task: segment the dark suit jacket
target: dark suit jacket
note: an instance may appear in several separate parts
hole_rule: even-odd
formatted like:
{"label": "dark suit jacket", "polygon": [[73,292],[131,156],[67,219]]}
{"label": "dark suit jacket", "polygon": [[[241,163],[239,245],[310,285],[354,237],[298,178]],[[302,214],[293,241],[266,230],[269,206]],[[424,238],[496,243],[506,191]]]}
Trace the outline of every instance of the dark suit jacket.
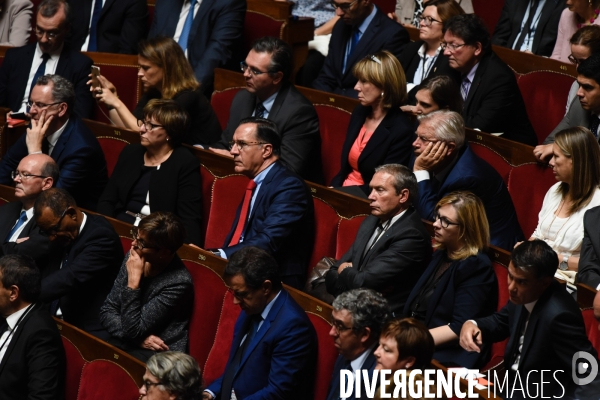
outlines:
{"label": "dark suit jacket", "polygon": [[[146,37],[148,21],[147,1],[143,0],[105,0],[97,26],[97,51],[111,53],[138,54],[138,42]],[[92,0],[70,0],[71,20],[71,33],[70,42],[74,49],[81,49],[89,32],[92,12]]]}
{"label": "dark suit jacket", "polygon": [[[8,107],[15,111],[19,110],[24,96],[35,51],[36,42],[22,47],[9,49],[0,68],[0,106]],[[66,43],[61,53],[55,74],[59,75],[73,83],[76,97],[74,111],[80,118],[92,118],[95,103],[87,84],[91,70],[92,60],[77,50],[72,50]]]}
{"label": "dark suit jacket", "polygon": [[[60,170],[59,180],[54,186],[66,190],[74,197],[78,206],[95,211],[98,199],[107,182],[107,171],[105,158],[97,139],[82,121],[76,115],[71,115],[67,124],[52,152],[51,156],[56,162]],[[12,185],[11,172],[16,169],[21,159],[28,155],[26,143],[26,135],[22,135],[15,144],[10,147],[7,153],[0,162],[0,184]]]}
{"label": "dark suit jacket", "polygon": [[322,69],[318,77],[312,84],[315,89],[338,94],[350,97],[357,98],[357,94],[354,89],[357,80],[352,73],[352,66],[366,56],[381,50],[387,50],[399,58],[404,47],[409,41],[408,32],[399,24],[387,17],[384,13],[378,10],[348,60],[346,70],[342,73],[344,62],[347,42],[352,34],[353,27],[345,24],[342,19],[338,20],[334,26],[329,44],[329,50]]}
{"label": "dark suit jacket", "polygon": [[17,254],[26,255],[33,258],[40,269],[44,269],[46,265],[51,252],[50,243],[48,237],[40,234],[38,226],[34,217],[27,221],[24,228],[17,238],[23,238],[28,237],[29,239],[20,243],[4,241],[12,229],[20,215],[22,203],[18,201],[14,201],[1,206],[0,209],[0,240],[2,240],[1,251],[1,255]]}
{"label": "dark suit jacket", "polygon": [[[328,392],[327,400],[340,400],[340,371],[348,361],[340,355],[337,359],[334,368],[333,373]],[[367,357],[361,369],[368,370],[371,377],[376,364],[376,360],[374,353],[377,347],[375,347]],[[355,400],[365,400],[368,398],[366,392],[364,384],[364,380],[361,380],[361,396],[356,397],[355,393],[348,399]]]}
{"label": "dark suit jacket", "polygon": [[[398,59],[403,67],[406,77],[406,82],[414,82],[414,76],[421,60],[418,52],[424,42],[420,40],[415,42],[411,42],[404,47],[404,49]],[[445,75],[451,77],[460,86],[460,73],[449,66],[448,57],[443,54],[441,50],[429,73],[425,78],[430,78],[436,76]]]}
{"label": "dark suit jacket", "polygon": [[[547,0],[540,16],[535,32],[531,50],[534,54],[549,57],[553,51],[558,32],[558,25],[562,12],[565,7],[565,0]],[[520,0],[506,0],[492,38],[492,44],[512,48],[513,47],[521,29],[527,9],[530,9],[530,1]]]}
{"label": "dark suit jacket", "polygon": [[591,120],[591,112],[584,109],[582,107],[578,97],[576,96],[572,101],[565,115],[561,121],[544,141],[544,144],[549,144],[554,142],[554,136],[559,132],[565,129],[578,126],[589,128]]}
{"label": "dark suit jacket", "polygon": [[510,195],[501,177],[494,168],[485,161],[477,156],[471,150],[466,143],[459,153],[459,158],[441,185],[434,179],[419,181],[419,197],[416,207],[422,218],[432,220],[436,203],[446,195],[454,191],[461,190],[471,191],[481,199],[485,208],[490,228],[491,244],[510,251],[515,243],[524,239]]}
{"label": "dark suit jacket", "polygon": [[[322,183],[321,146],[321,141],[318,116],[312,103],[291,84],[286,83],[281,87],[267,118],[277,125],[282,140],[280,161],[304,179],[318,183]],[[234,133],[242,119],[252,116],[258,100],[255,95],[246,90],[242,90],[236,94],[232,102],[228,124],[221,136],[221,140],[212,146],[228,150],[228,144],[233,138]]]}
{"label": "dark suit jacket", "polygon": [[[538,374],[531,374],[535,379],[529,379],[528,390],[532,393],[540,392],[539,370],[553,370],[555,379],[548,373],[543,388],[544,396],[560,396],[564,389],[568,394],[574,387],[572,379],[572,360],[575,352],[584,351],[597,358],[597,353],[587,337],[581,311],[571,295],[558,282],[553,281],[551,285],[541,296],[531,312],[524,339],[518,370],[524,387],[528,385],[525,379],[529,371],[538,370]],[[509,301],[501,310],[487,317],[475,320],[481,330],[484,343],[494,343],[510,337],[504,356],[505,366],[510,375],[508,388],[513,386],[514,377],[510,367],[514,362],[514,357],[521,335],[519,322],[522,314],[525,309],[524,305],[516,305]],[[564,388],[557,384],[557,380],[561,382]]]}
{"label": "dark suit jacket", "polygon": [[[227,248],[235,229],[235,222],[225,241],[223,249],[229,259],[234,252],[244,247],[251,246],[258,247],[268,252],[275,257],[279,265],[281,276],[289,276],[294,275],[305,276],[307,269],[307,264],[312,250],[314,231],[314,219],[313,200],[308,188],[304,182],[279,162],[275,162],[263,181],[256,198],[252,212],[244,228],[244,242]],[[241,207],[240,203],[234,221],[238,220]]]}
{"label": "dark suit jacket", "polygon": [[[331,269],[327,272],[326,279],[327,288],[330,293],[336,296],[345,291],[361,287],[373,289],[383,294],[386,298],[393,312],[398,316],[403,311],[405,302],[413,287],[427,266],[431,256],[431,239],[415,209],[411,207],[388,229],[365,256],[362,265],[360,262],[367,245],[380,220],[374,216],[367,217],[360,226],[353,245]],[[344,262],[352,262],[352,267],[345,268],[340,275],[336,269]]]}
{"label": "dark suit jacket", "polygon": [[[245,47],[242,38],[246,9],[246,0],[203,0],[195,17],[188,41],[188,58],[195,72],[195,76],[201,83],[205,95],[209,97],[212,92],[214,73],[214,68],[225,66],[231,61],[239,69],[239,62],[246,56],[240,52]],[[154,17],[149,35],[150,38],[160,35],[170,37],[174,36],[184,0],[156,0]]]}
{"label": "dark suit jacket", "polygon": [[57,299],[65,321],[106,341],[109,336],[100,323],[99,315],[100,309],[112,287],[120,267],[123,257],[123,251],[120,239],[113,228],[102,216],[87,214],[86,223],[73,243],[64,251],[68,253],[66,265],[61,266],[64,253],[50,260],[46,269],[42,271],[42,286],[40,300],[49,303]]}
{"label": "dark suit jacket", "polygon": [[503,138],[534,146],[538,144],[537,137],[529,120],[521,93],[512,70],[490,50],[481,60],[477,69],[466,100],[463,107],[463,116],[465,120],[465,126],[489,133],[498,133],[503,132]]}
{"label": "dark suit jacket", "polygon": [[577,276],[577,281],[593,287],[595,290],[600,284],[600,236],[598,233],[598,226],[600,226],[600,207],[596,207],[586,211],[584,218],[584,236],[581,249],[579,264],[579,270]]}
{"label": "dark suit jacket", "polygon": [[[361,188],[368,196],[370,191],[369,184],[375,172],[375,167],[390,163],[398,163],[408,166],[412,153],[412,144],[417,123],[406,114],[398,109],[391,109],[384,118],[373,133],[359,157],[358,162],[358,167],[364,182]],[[344,181],[353,170],[347,159],[351,149],[367,117],[371,112],[372,108],[359,105],[353,110],[342,151],[341,164],[341,169],[331,182],[331,186],[342,186]]]}
{"label": "dark suit jacket", "polygon": [[[181,218],[186,230],[186,242],[202,245],[202,208],[200,164],[197,158],[191,154],[189,150],[183,147],[176,147],[170,157],[161,164],[161,168],[151,172],[149,192],[151,211],[167,211],[172,212]],[[104,215],[115,218],[121,212],[128,211],[126,207],[130,197],[131,190],[141,175],[146,148],[139,144],[130,144],[123,149],[107,186],[98,202],[98,212]],[[131,223],[131,219],[125,222]]]}
{"label": "dark suit jacket", "polygon": [[[276,398],[296,400],[312,399],[317,350],[317,337],[313,326],[306,314],[283,288],[268,315],[247,347],[233,381],[233,386],[237,399],[267,399]],[[248,328],[249,317],[242,311],[236,322],[230,354],[226,369],[228,368]],[[222,376],[207,387],[218,396],[221,394]]]}
{"label": "dark suit jacket", "polygon": [[[498,287],[497,279],[492,267],[492,263],[485,253],[481,252],[475,256],[471,256],[466,259],[452,262],[437,284],[428,302],[424,324],[430,329],[447,325],[459,337],[463,323],[470,319],[478,318],[492,314],[497,309]],[[437,348],[433,358],[441,362],[452,362],[467,368],[479,368],[488,360],[490,347],[486,346],[481,353],[470,353],[463,349],[457,344]],[[411,305],[418,297],[425,284],[436,271],[438,266],[444,259],[447,253],[443,250],[439,250],[434,253],[430,264],[422,275],[407,299],[404,311],[405,316],[411,316]]]}
{"label": "dark suit jacket", "polygon": [[[56,323],[48,314],[47,310],[39,304],[35,304],[18,326],[8,346],[0,364],[0,391],[3,399],[27,399],[54,400],[64,398],[65,355],[60,335]],[[0,327],[0,332],[4,331],[6,323],[3,318]]]}

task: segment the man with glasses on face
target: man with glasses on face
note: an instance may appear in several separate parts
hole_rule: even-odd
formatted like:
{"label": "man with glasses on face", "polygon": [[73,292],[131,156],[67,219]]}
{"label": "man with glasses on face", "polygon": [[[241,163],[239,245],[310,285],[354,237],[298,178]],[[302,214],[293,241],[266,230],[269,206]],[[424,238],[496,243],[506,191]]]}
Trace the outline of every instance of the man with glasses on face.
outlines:
{"label": "man with glasses on face", "polygon": [[513,72],[492,50],[488,31],[483,21],[477,16],[473,14],[457,15],[444,24],[444,37],[442,45],[445,54],[448,58],[450,67],[461,73],[461,83],[460,88],[464,103],[462,115],[465,121],[465,126],[489,133],[501,133],[503,138],[531,145],[537,145],[537,138],[527,114],[524,102]]}
{"label": "man with glasses on face", "polygon": [[61,171],[60,177],[54,186],[68,190],[82,208],[94,210],[108,179],[105,158],[97,139],[78,116],[72,113],[76,99],[71,82],[57,75],[47,75],[39,78],[33,88],[30,100],[31,128],[12,145],[0,162],[0,184],[8,185],[12,183],[11,172],[15,170],[20,160],[29,154],[47,154],[55,160]]}
{"label": "man with glasses on face", "polygon": [[42,235],[47,236],[52,245],[58,249],[57,254],[49,258],[47,267],[42,270],[42,286],[40,300],[48,304],[51,314],[61,317],[67,322],[103,340],[108,340],[110,336],[100,323],[99,312],[113,285],[123,258],[123,251],[119,237],[112,226],[102,216],[83,213],[71,195],[63,189],[53,188],[40,193],[34,204],[34,217]]}
{"label": "man with glasses on face", "polygon": [[255,41],[245,60],[239,64],[246,81],[246,89],[237,93],[231,104],[229,121],[221,136],[221,140],[211,146],[210,150],[229,157],[229,144],[241,120],[248,117],[264,118],[273,121],[277,126],[281,141],[281,162],[304,179],[319,183],[323,182],[321,160],[321,142],[318,117],[312,103],[288,82],[292,69],[292,50],[288,44],[279,39],[271,37],[265,37]]}
{"label": "man with glasses on face", "polygon": [[357,80],[351,72],[354,64],[368,55],[383,50],[388,50],[398,58],[409,39],[408,32],[399,24],[390,19],[369,0],[332,0],[332,5],[336,10],[336,14],[340,18],[333,27],[328,54],[320,74],[312,84],[315,89],[350,97],[357,98],[357,93],[354,89]]}
{"label": "man with glasses on face", "polygon": [[74,105],[74,111],[82,118],[91,118],[94,105],[94,101],[86,83],[89,79],[92,64],[92,60],[78,51],[71,49],[69,45],[64,43],[69,27],[69,4],[64,0],[43,0],[37,8],[35,33],[37,38],[37,42],[21,47],[7,50],[5,58],[0,69],[0,106],[9,107],[14,112],[30,112],[27,104],[30,98],[33,87],[39,77],[48,74],[57,74],[64,77],[74,85],[77,101]]}

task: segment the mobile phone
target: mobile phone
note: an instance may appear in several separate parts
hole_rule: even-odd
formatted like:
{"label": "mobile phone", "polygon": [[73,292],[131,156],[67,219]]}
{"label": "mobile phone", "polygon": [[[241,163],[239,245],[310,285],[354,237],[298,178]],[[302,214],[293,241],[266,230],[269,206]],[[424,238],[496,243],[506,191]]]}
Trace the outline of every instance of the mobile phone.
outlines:
{"label": "mobile phone", "polygon": [[11,113],[10,116],[11,119],[28,120],[31,118],[24,112],[20,112],[18,113]]}
{"label": "mobile phone", "polygon": [[91,68],[91,74],[92,82],[91,86],[94,88],[97,88],[101,86],[99,80],[98,81],[98,77],[100,74],[100,67],[93,65]]}

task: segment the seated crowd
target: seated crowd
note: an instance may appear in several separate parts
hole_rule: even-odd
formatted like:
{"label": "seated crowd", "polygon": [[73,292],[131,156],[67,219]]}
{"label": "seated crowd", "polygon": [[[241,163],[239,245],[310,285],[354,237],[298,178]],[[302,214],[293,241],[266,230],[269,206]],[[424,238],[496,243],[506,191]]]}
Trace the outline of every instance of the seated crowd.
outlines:
{"label": "seated crowd", "polygon": [[[60,399],[64,392],[65,356],[54,318],[59,318],[147,363],[140,394],[148,399],[313,399],[318,339],[314,326],[286,287],[304,288],[317,226],[309,181],[368,200],[372,212],[359,227],[351,247],[325,272],[320,297],[332,305],[331,339],[338,353],[326,400],[357,399],[361,396],[339,397],[342,371],[426,369],[434,358],[443,364],[482,369],[490,359],[492,344],[510,338],[503,359],[510,380],[539,369],[563,370],[558,382],[567,382],[577,366],[570,359],[580,350],[597,359],[575,299],[554,277],[600,289],[600,158],[600,51],[600,29],[592,26],[598,17],[596,0],[506,1],[493,36],[467,0],[397,0],[395,14],[386,15],[372,0],[293,2],[293,15],[315,17],[315,40],[302,71],[294,78],[315,89],[359,99],[347,128],[337,175],[327,183],[323,174],[319,115],[311,102],[293,83],[293,48],[280,38],[259,37],[241,54],[246,0],[195,1],[157,0],[150,27],[146,0],[92,1],[42,0],[34,14],[29,0],[6,0],[10,18],[0,15],[0,45],[22,46],[9,49],[0,67],[0,105],[12,109],[7,118],[25,118],[30,125],[0,159],[0,184],[14,184],[14,200],[0,207],[0,392],[8,398]],[[492,44],[576,63],[578,76],[562,121],[533,152],[540,161],[548,160],[557,181],[546,193],[535,232],[523,232],[505,180],[489,163],[475,154],[466,139],[467,127],[530,145],[538,145],[514,72],[494,52]],[[205,242],[201,169],[193,145],[217,154],[248,182],[224,242],[209,251],[226,261],[224,280],[241,311],[233,329],[232,345],[220,376],[204,388],[198,364],[188,353],[194,300],[194,279],[176,252],[185,244],[201,247]],[[92,60],[81,51],[137,54],[144,93],[133,110],[117,96],[117,87],[102,75],[90,79]],[[91,118],[94,107],[103,107],[113,125],[139,132],[141,142],[123,147],[110,178],[102,146],[81,118]],[[246,86],[234,95],[223,130],[209,101],[217,66],[242,71]],[[491,245],[511,253],[507,283],[498,280],[487,251]],[[598,386],[547,385],[545,394],[588,398]],[[120,238],[105,215],[132,225],[132,242],[124,254]],[[407,26],[419,26],[419,40],[410,44]],[[508,288],[508,303],[498,305],[499,291]],[[377,396],[394,391],[394,383],[381,385]],[[36,41],[26,45],[33,19]],[[428,381],[418,374],[419,386]]]}

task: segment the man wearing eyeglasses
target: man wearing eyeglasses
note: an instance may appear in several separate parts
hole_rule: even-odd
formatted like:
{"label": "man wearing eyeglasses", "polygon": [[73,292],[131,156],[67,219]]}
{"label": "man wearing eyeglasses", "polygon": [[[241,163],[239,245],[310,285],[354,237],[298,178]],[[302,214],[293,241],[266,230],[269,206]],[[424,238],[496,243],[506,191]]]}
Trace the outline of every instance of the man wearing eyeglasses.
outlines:
{"label": "man wearing eyeglasses", "polygon": [[40,234],[47,236],[52,245],[61,250],[49,258],[47,267],[42,270],[42,283],[40,300],[48,304],[51,314],[61,317],[67,322],[105,341],[110,338],[110,334],[102,327],[99,316],[101,307],[112,288],[123,259],[123,251],[120,239],[114,229],[102,216],[83,213],[73,198],[64,189],[52,188],[41,193],[36,200],[34,206],[34,217],[40,229]]}
{"label": "man wearing eyeglasses", "polygon": [[327,57],[319,75],[313,83],[313,88],[354,98],[358,98],[354,88],[357,80],[351,72],[354,64],[369,54],[384,50],[388,50],[398,58],[404,47],[409,41],[408,32],[399,24],[390,19],[373,4],[371,0],[332,0],[332,5],[336,10],[336,15],[340,17],[333,28]]}
{"label": "man wearing eyeglasses", "polygon": [[86,83],[92,66],[92,60],[76,50],[72,50],[69,45],[64,43],[68,32],[69,6],[65,0],[43,0],[38,7],[35,31],[37,42],[21,47],[7,50],[5,58],[0,69],[0,106],[9,107],[14,112],[30,112],[27,104],[30,98],[32,89],[39,77],[48,74],[57,74],[64,77],[74,85],[77,100],[74,106],[74,111],[82,118],[92,118],[94,102]]}

